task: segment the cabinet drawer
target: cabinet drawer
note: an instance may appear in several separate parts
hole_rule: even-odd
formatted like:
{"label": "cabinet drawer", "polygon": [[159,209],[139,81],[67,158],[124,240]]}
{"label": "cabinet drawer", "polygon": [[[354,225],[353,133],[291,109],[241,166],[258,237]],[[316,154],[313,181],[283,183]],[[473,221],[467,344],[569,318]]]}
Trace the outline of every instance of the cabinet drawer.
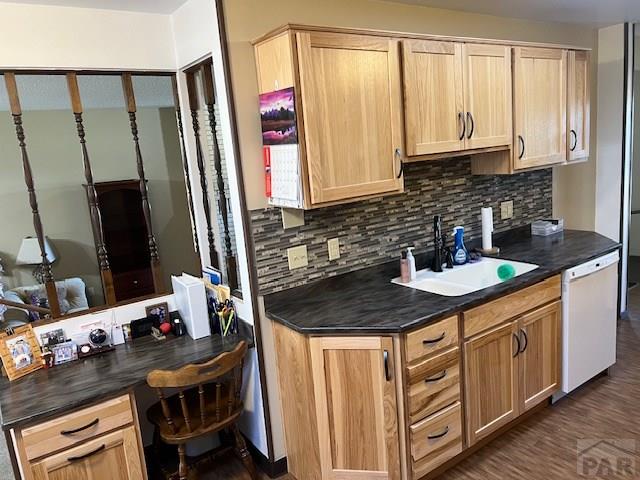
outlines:
{"label": "cabinet drawer", "polygon": [[133,422],[133,415],[129,396],[125,395],[115,399],[78,411],[35,426],[23,429],[22,434],[24,448],[27,459],[32,460],[62,449],[68,448],[96,436]]}
{"label": "cabinet drawer", "polygon": [[412,424],[460,400],[460,358],[459,349],[456,347],[432,358],[423,361],[416,365],[407,368],[409,381],[408,394],[409,419]]}
{"label": "cabinet drawer", "polygon": [[448,408],[410,427],[412,468],[414,480],[420,478],[448,460],[459,454],[462,450],[463,443],[462,438],[461,406],[458,402]]}
{"label": "cabinet drawer", "polygon": [[458,344],[458,315],[446,319],[407,334],[406,337],[406,359],[409,363],[415,360],[432,354]]}
{"label": "cabinet drawer", "polygon": [[467,311],[463,313],[463,320],[464,337],[467,338],[495,326],[530,310],[559,298],[561,294],[561,287],[560,274],[532,286]]}

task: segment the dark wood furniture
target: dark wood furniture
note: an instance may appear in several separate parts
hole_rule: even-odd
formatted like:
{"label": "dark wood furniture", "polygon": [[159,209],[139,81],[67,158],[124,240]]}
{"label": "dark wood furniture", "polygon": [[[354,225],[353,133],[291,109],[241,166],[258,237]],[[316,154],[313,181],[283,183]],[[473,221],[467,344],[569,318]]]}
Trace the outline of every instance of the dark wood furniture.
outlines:
{"label": "dark wood furniture", "polygon": [[[98,210],[101,220],[102,232],[94,231],[94,236],[98,245],[98,234],[102,234],[112,276],[115,299],[119,302],[155,293],[151,254],[148,239],[148,234],[138,180],[124,180],[116,181],[95,183],[94,187],[96,192]],[[89,204],[92,204],[91,195],[88,191]]]}
{"label": "dark wood furniture", "polygon": [[[233,351],[224,353],[206,363],[187,365],[175,371],[155,370],[148,374],[147,381],[149,386],[156,389],[160,401],[150,408],[147,414],[149,420],[156,428],[154,440],[158,438],[169,445],[177,445],[180,460],[178,472],[180,480],[186,480],[188,475],[185,450],[186,442],[204,436],[208,436],[226,430],[233,435],[236,445],[236,451],[253,480],[258,480],[254,464],[236,424],[243,410],[240,392],[242,385],[242,370],[244,357],[247,351],[247,342],[241,341]],[[178,393],[168,397],[164,395],[167,388],[178,389]]]}

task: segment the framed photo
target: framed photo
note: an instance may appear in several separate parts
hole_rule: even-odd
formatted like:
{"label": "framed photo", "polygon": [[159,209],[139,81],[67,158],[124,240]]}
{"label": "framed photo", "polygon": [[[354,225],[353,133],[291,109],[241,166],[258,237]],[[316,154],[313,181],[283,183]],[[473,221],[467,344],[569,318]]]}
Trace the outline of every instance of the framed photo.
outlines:
{"label": "framed photo", "polygon": [[147,306],[145,310],[146,316],[149,317],[153,316],[157,316],[159,320],[159,323],[163,323],[169,320],[169,310],[168,303],[164,302],[159,304]]}
{"label": "framed photo", "polygon": [[55,345],[51,349],[54,358],[53,361],[53,365],[58,365],[72,361],[78,359],[77,346],[76,342],[72,341],[68,341]]}
{"label": "framed photo", "polygon": [[26,325],[14,329],[10,332],[4,332],[0,333],[0,357],[8,377],[10,381],[14,380],[30,373],[43,367],[43,361],[40,348],[31,325]]}

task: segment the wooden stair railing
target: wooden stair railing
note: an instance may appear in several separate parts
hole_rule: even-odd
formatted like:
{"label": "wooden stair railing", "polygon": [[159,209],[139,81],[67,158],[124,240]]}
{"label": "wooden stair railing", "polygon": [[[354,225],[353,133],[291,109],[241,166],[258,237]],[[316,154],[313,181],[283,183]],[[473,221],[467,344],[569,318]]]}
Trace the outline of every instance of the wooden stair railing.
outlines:
{"label": "wooden stair railing", "polygon": [[218,205],[223,222],[225,251],[225,261],[228,284],[232,290],[238,289],[237,264],[236,259],[233,253],[229,227],[228,212],[228,203],[226,195],[224,177],[223,178],[221,153],[217,137],[215,113],[215,94],[213,77],[211,68],[212,64],[210,60],[201,64],[201,75],[203,86],[204,99],[207,108],[210,132],[212,136],[214,166],[217,180],[218,197]]}
{"label": "wooden stair railing", "polygon": [[143,159],[139,143],[138,130],[136,114],[137,110],[131,73],[122,73],[122,79],[123,91],[129,117],[131,130],[135,151],[137,168],[139,179],[139,186],[142,199],[143,212],[147,231],[152,273],[155,293],[160,294],[165,292],[165,286],[163,273],[156,240],[153,230],[150,203],[148,197],[148,191]]}
{"label": "wooden stair railing", "polygon": [[42,258],[42,270],[44,283],[48,298],[51,311],[51,315],[55,318],[61,316],[60,306],[50,261],[47,257],[45,246],[45,237],[38,205],[34,179],[26,146],[26,138],[22,122],[22,113],[16,81],[15,74],[11,72],[5,72],[4,77],[17,138],[22,157],[22,163],[25,183],[28,192],[29,202],[32,212],[34,229],[39,245]]}
{"label": "wooden stair railing", "polygon": [[98,197],[94,182],[91,164],[86,144],[85,133],[83,121],[83,109],[77,79],[76,73],[68,73],[66,77],[68,86],[72,109],[76,122],[77,132],[81,147],[82,157],[90,214],[91,223],[96,243],[97,256],[107,305],[113,305],[117,303],[113,278],[104,237],[104,233],[101,214],[98,204]]}

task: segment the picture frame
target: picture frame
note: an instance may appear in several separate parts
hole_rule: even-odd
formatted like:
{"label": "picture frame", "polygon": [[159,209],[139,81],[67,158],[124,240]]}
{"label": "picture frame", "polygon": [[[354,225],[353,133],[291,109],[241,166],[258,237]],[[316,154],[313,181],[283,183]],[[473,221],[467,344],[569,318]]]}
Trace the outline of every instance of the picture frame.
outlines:
{"label": "picture frame", "polygon": [[159,319],[159,323],[163,323],[169,321],[170,313],[167,301],[159,304],[150,305],[145,308],[146,317],[157,316]]}
{"label": "picture frame", "polygon": [[10,382],[35,371],[43,368],[44,364],[40,347],[35,335],[34,331],[31,325],[26,325],[0,333],[0,357]]}

